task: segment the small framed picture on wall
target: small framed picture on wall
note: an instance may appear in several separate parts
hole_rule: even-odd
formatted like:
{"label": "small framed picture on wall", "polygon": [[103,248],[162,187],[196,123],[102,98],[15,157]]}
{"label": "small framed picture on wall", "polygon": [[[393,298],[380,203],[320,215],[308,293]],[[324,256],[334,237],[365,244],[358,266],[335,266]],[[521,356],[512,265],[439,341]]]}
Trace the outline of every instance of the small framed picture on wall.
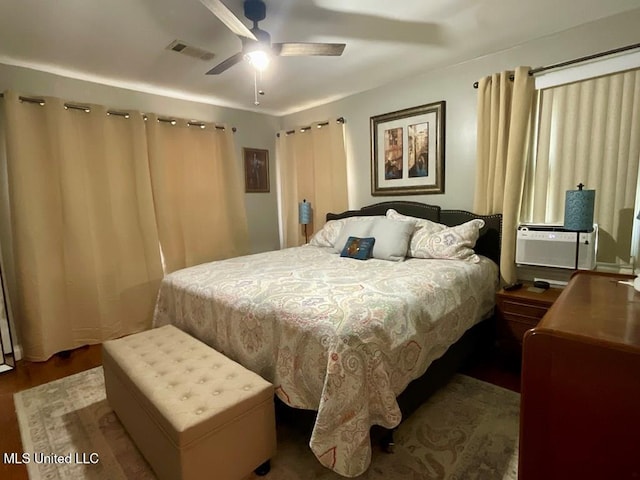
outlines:
{"label": "small framed picture on wall", "polygon": [[269,150],[249,148],[243,148],[244,167],[245,177],[245,192],[250,193],[266,193],[270,192],[269,173]]}

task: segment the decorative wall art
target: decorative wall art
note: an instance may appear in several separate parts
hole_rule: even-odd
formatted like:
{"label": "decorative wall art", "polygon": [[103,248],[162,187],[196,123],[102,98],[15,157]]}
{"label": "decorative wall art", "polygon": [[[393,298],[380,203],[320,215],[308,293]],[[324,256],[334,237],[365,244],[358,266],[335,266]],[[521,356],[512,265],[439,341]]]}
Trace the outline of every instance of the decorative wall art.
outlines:
{"label": "decorative wall art", "polygon": [[445,101],[434,103],[375,116],[370,118],[371,140],[371,154],[372,196],[394,195],[411,195],[444,193],[444,161]]}
{"label": "decorative wall art", "polygon": [[266,193],[270,191],[269,174],[269,161],[268,150],[249,148],[243,148],[244,167],[245,177],[245,192],[250,193]]}

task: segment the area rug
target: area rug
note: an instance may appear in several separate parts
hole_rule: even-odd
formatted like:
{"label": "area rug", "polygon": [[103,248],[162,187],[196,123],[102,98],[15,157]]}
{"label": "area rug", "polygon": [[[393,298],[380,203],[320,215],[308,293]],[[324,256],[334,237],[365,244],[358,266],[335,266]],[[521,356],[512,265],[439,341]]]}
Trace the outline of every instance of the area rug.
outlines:
{"label": "area rug", "polygon": [[[400,425],[395,434],[396,452],[389,454],[374,446],[371,467],[360,478],[370,480],[422,480],[441,479],[516,480],[519,408],[519,394],[463,375],[457,375]],[[27,465],[30,480],[70,479],[109,480],[127,479],[151,480],[156,478],[151,469],[134,445],[106,401],[102,366],[15,394],[15,402],[24,450],[31,460]],[[278,451],[272,462],[271,472],[265,478],[251,474],[250,479],[281,480],[336,480],[344,478],[321,466],[308,447],[310,424],[296,418],[296,412],[287,408],[288,413],[277,418]]]}

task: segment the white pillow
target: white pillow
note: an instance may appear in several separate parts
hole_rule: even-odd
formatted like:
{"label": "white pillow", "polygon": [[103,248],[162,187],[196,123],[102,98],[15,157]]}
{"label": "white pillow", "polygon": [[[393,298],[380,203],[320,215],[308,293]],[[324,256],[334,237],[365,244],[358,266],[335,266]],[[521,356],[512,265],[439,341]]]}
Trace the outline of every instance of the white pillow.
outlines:
{"label": "white pillow", "polygon": [[349,237],[357,237],[361,238],[370,237],[369,233],[371,230],[376,217],[352,217],[344,220],[350,220],[353,218],[357,218],[360,220],[345,222],[333,245],[335,251],[339,253],[342,251]]}
{"label": "white pillow", "polygon": [[374,222],[368,236],[375,238],[372,254],[374,258],[393,261],[403,261],[406,257],[410,239],[415,227],[412,223],[399,221],[386,218],[378,218]]}
{"label": "white pillow", "polygon": [[480,229],[485,225],[484,220],[479,219],[475,219],[463,224],[441,230],[426,238],[421,246],[422,252],[429,256],[421,257],[423,258],[455,259],[464,260],[475,263],[481,261],[473,249],[478,238]]}
{"label": "white pillow", "polygon": [[335,242],[334,250],[340,252],[344,247],[350,236],[360,238],[371,237],[375,238],[375,242],[372,253],[373,258],[394,261],[402,261],[406,256],[408,246],[414,227],[412,223],[393,220],[383,217],[374,216],[376,217],[369,217],[359,221],[346,223],[343,227]]}
{"label": "white pillow", "polygon": [[408,256],[418,258],[433,258],[430,254],[426,245],[428,238],[433,234],[448,228],[446,225],[441,224],[425,219],[404,215],[399,213],[393,209],[389,209],[386,213],[387,218],[394,220],[405,222],[413,224],[415,228],[410,240],[408,251]]}

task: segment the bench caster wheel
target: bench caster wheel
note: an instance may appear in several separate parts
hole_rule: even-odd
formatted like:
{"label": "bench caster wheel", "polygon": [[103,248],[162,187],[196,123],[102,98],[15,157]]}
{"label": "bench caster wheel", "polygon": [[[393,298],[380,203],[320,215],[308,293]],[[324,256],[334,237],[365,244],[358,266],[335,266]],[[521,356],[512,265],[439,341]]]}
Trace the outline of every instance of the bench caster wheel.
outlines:
{"label": "bench caster wheel", "polygon": [[267,460],[262,464],[254,470],[255,474],[259,476],[263,476],[267,475],[270,471],[271,466],[270,464],[270,460]]}

